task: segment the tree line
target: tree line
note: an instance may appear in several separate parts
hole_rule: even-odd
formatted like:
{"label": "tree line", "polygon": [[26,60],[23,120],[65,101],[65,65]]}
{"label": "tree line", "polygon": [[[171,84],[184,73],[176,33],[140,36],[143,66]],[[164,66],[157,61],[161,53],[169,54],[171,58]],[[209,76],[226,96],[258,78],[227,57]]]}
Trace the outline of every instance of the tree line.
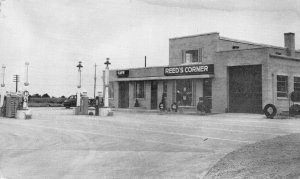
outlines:
{"label": "tree line", "polygon": [[[46,93],[42,95],[41,95],[37,93],[36,94],[30,95],[29,96],[30,98],[57,98],[53,96],[51,97],[50,96],[48,93]],[[60,96],[62,97],[58,97],[61,98],[67,98],[64,96]]]}

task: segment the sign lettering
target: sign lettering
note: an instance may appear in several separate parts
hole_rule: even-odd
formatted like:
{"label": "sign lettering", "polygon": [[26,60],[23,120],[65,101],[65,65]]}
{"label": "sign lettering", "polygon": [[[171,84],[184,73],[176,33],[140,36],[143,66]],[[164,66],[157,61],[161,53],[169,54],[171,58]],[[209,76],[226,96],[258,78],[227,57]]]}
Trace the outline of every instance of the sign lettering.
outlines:
{"label": "sign lettering", "polygon": [[185,66],[169,67],[165,67],[164,70],[164,75],[167,76],[172,76],[189,75],[193,75],[210,74],[214,74],[214,65],[212,64],[208,64],[210,65],[201,65]]}
{"label": "sign lettering", "polygon": [[117,76],[120,78],[124,78],[129,76],[129,70],[118,70],[117,72]]}

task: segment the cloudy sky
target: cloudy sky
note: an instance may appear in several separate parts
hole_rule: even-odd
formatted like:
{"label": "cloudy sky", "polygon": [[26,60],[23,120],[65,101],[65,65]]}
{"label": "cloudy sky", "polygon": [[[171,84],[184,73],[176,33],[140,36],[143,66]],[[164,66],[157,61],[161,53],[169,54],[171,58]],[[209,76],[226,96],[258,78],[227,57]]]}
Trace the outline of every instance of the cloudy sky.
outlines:
{"label": "cloudy sky", "polygon": [[159,66],[168,64],[168,38],[212,32],[219,32],[221,36],[279,46],[283,46],[283,32],[292,32],[296,33],[296,48],[300,49],[300,0],[183,0],[55,0],[0,0],[0,65],[5,64],[6,69],[5,81],[7,90],[14,91],[13,74],[19,74],[23,85],[26,60],[30,62],[29,71],[30,94],[38,93],[42,94],[47,93],[51,96],[68,96],[76,92],[77,78],[77,67],[78,61],[82,61],[84,66],[82,70],[83,82],[83,88],[87,90],[89,96],[93,96],[93,86],[94,64],[97,63],[97,90],[102,89],[101,72],[104,68],[105,59],[109,57],[112,63],[111,68],[144,67],[144,56],[147,56],[147,66]]}

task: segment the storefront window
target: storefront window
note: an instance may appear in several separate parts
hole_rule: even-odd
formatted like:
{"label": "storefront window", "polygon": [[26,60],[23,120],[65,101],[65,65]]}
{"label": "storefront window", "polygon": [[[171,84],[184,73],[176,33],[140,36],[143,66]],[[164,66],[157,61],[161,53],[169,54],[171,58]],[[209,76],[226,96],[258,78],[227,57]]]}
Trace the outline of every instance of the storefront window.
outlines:
{"label": "storefront window", "polygon": [[176,101],[179,106],[191,106],[192,104],[192,80],[176,80]]}
{"label": "storefront window", "polygon": [[163,81],[163,95],[166,99],[167,95],[167,81]]}
{"label": "storefront window", "polygon": [[287,97],[288,91],[288,76],[285,76],[277,75],[277,97]]}
{"label": "storefront window", "polygon": [[142,81],[138,81],[140,82],[136,82],[135,91],[135,97],[138,98],[144,98],[144,82]]}
{"label": "storefront window", "polygon": [[109,98],[114,98],[114,86],[113,82],[109,82]]}
{"label": "storefront window", "polygon": [[300,77],[294,77],[294,91],[300,91]]}

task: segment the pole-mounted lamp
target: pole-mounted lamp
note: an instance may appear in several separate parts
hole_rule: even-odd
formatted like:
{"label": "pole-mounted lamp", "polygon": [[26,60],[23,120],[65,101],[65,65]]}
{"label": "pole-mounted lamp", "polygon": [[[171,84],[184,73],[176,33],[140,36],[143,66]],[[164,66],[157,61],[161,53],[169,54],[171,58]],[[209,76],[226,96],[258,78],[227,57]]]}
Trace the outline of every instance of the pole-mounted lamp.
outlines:
{"label": "pole-mounted lamp", "polygon": [[105,96],[104,103],[104,107],[108,108],[109,106],[108,92],[109,88],[109,66],[111,63],[109,62],[109,58],[107,58],[105,63],[104,64],[106,65],[105,74],[105,91],[104,98]]}
{"label": "pole-mounted lamp", "polygon": [[29,62],[25,62],[25,68],[26,72],[25,77],[25,83],[24,84],[25,86],[29,86],[28,75],[28,70]]}
{"label": "pole-mounted lamp", "polygon": [[81,94],[80,96],[81,81],[81,68],[83,68],[82,63],[80,60],[79,63],[76,67],[78,68],[78,82],[77,89],[78,87],[77,98],[76,106],[80,108],[80,100]]}
{"label": "pole-mounted lamp", "polygon": [[77,87],[80,88],[81,88],[81,68],[83,68],[82,63],[80,60],[79,63],[76,67],[78,67],[79,81],[79,83]]}

